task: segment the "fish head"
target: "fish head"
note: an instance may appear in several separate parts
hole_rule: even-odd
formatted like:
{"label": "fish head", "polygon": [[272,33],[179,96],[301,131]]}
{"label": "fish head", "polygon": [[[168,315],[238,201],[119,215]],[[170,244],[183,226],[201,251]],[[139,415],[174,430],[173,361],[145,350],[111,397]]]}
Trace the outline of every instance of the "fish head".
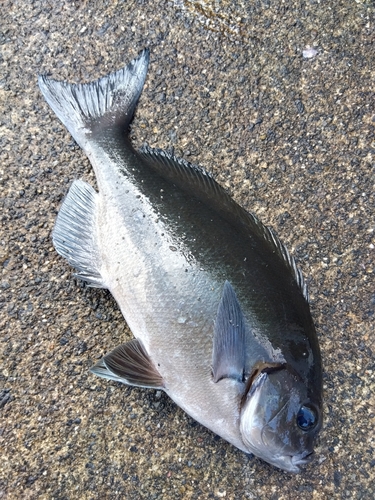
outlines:
{"label": "fish head", "polygon": [[298,375],[283,365],[282,367],[259,370],[256,377],[252,379],[248,389],[242,400],[242,404],[240,420],[240,428],[242,439],[247,449],[252,453],[278,468],[295,473],[300,472],[300,466],[309,462],[312,457],[314,439],[321,426],[322,421],[321,410],[321,402],[313,401],[306,386]]}

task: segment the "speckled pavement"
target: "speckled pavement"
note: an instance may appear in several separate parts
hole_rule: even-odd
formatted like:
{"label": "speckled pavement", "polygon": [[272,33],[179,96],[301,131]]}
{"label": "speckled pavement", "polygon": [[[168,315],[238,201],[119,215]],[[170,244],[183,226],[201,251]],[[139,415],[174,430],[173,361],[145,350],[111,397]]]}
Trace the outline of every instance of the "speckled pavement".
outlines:
{"label": "speckled pavement", "polygon": [[[369,0],[305,1],[117,1],[53,2],[4,0],[1,5],[0,36],[0,168],[1,182],[0,285],[0,499],[323,499],[373,499],[375,495],[375,287],[374,283],[375,211],[375,99],[374,2]],[[92,376],[88,368],[105,353],[131,336],[111,296],[105,291],[86,288],[72,277],[72,269],[52,248],[51,231],[61,202],[74,178],[83,178],[95,185],[91,165],[41,97],[36,83],[39,72],[76,82],[92,80],[122,66],[146,46],[152,50],[149,73],[132,128],[133,143],[168,148],[210,170],[235,199],[275,229],[297,258],[307,280],[324,362],[325,423],[317,442],[315,459],[299,476],[285,473],[239,451],[193,421],[159,391],[130,388]]]}

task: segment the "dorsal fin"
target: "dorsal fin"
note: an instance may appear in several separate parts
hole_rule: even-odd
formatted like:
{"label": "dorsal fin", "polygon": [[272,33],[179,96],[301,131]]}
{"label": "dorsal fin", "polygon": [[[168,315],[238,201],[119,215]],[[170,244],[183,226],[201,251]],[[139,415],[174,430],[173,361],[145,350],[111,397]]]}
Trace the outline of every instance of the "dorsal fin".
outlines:
{"label": "dorsal fin", "polygon": [[248,212],[235,202],[224,189],[215,180],[212,175],[199,166],[177,158],[163,150],[143,147],[139,155],[155,170],[159,172],[162,176],[199,199],[204,203],[216,209],[221,216],[237,227],[241,228],[247,233],[252,233],[262,240],[268,243],[271,251],[280,257],[300,288],[304,297],[308,302],[308,295],[307,286],[293,256],[289,252],[273,230],[264,225],[254,214]]}

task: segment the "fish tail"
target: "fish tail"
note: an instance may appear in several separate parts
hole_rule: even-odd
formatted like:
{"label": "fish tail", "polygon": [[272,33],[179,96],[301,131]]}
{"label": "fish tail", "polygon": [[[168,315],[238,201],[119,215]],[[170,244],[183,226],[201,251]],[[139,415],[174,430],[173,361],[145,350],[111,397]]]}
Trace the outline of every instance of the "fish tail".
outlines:
{"label": "fish tail", "polygon": [[142,90],[146,76],[149,60],[149,50],[145,49],[124,68],[90,83],[82,84],[70,84],[66,82],[53,80],[44,75],[39,76],[38,81],[40,89],[47,102],[81,147],[84,148],[88,138],[105,129],[111,128],[126,131],[133,116],[134,110]]}

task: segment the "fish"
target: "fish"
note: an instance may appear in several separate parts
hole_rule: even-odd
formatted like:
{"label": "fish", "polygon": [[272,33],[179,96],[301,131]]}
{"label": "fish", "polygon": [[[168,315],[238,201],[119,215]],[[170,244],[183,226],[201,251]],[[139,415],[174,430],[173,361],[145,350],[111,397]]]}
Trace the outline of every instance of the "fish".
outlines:
{"label": "fish", "polygon": [[54,80],[45,75],[39,76],[39,87],[46,101],[89,158],[95,173],[98,190],[79,178],[73,182],[58,213],[52,236],[55,249],[76,271],[75,276],[93,287],[108,289],[115,299],[134,337],[113,349],[91,368],[91,372],[101,377],[133,386],[162,390],[191,417],[245,453],[254,455],[282,470],[297,473],[311,460],[316,436],[322,425],[322,363],[318,340],[310,310],[306,283],[294,259],[274,232],[236,202],[208,171],[168,152],[146,146],[137,151],[131,145],[128,130],[147,75],[150,56],[149,50],[145,49],[125,67],[93,82],[77,84]]}

